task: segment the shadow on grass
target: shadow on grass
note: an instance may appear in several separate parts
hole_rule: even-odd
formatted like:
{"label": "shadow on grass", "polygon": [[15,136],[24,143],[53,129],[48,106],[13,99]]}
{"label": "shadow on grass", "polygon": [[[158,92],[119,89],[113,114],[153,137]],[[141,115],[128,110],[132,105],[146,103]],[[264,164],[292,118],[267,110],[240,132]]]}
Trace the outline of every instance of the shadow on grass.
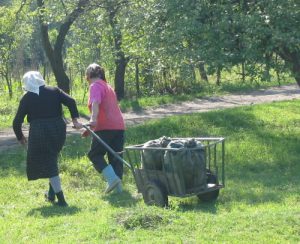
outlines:
{"label": "shadow on grass", "polygon": [[217,213],[217,209],[216,206],[218,203],[218,201],[216,200],[209,202],[202,202],[195,200],[198,202],[193,201],[189,202],[182,202],[178,204],[178,210],[182,212],[193,211],[205,212],[206,213],[215,214]]}
{"label": "shadow on grass", "polygon": [[[285,124],[277,124],[272,121],[268,122],[262,120],[254,115],[250,106],[245,108],[225,110],[226,111],[206,113],[201,117],[208,126],[220,128],[222,136],[227,136],[232,140],[238,140],[229,142],[238,148],[239,143],[245,143],[249,145],[249,151],[244,155],[236,149],[232,147],[233,152],[227,152],[227,156],[226,160],[229,161],[226,167],[227,189],[230,189],[225,196],[227,201],[235,201],[244,202],[248,204],[271,202],[275,202],[279,203],[283,201],[287,192],[280,189],[285,188],[292,194],[297,194],[296,185],[300,184],[300,179],[297,173],[300,169],[299,165],[295,159],[300,157],[298,135],[290,132],[289,123],[295,123],[287,120]],[[259,149],[260,146],[266,149],[259,152],[270,156],[270,158],[258,154],[254,148]],[[253,142],[247,139],[247,136],[253,138]],[[251,143],[257,143],[252,149]],[[244,135],[247,141],[242,141]],[[277,106],[276,103],[269,106]]]}
{"label": "shadow on grass", "polygon": [[[156,122],[143,125],[133,129],[134,133],[130,135],[142,138],[152,135],[152,139],[157,138],[164,133],[168,136],[175,135],[185,137],[201,135],[202,136],[222,136],[226,138],[226,151],[226,163],[225,176],[227,180],[226,190],[223,196],[223,189],[220,193],[221,201],[216,200],[221,204],[233,202],[243,202],[247,204],[256,204],[272,202],[281,203],[289,195],[297,195],[297,187],[300,183],[298,158],[300,158],[299,146],[300,148],[299,134],[297,127],[299,120],[297,116],[288,117],[299,110],[299,103],[287,106],[282,103],[272,103],[261,108],[257,106],[251,106],[199,114],[194,114],[187,116],[177,116],[173,118],[167,118]],[[184,211],[189,209],[214,212],[214,208],[209,205],[201,203],[195,205],[193,201],[181,201],[179,208]],[[285,120],[277,119],[276,114],[280,115],[281,112],[288,115]],[[271,109],[270,116],[259,116],[259,114],[267,114]]]}
{"label": "shadow on grass", "polygon": [[126,207],[135,206],[139,200],[133,197],[129,191],[125,190],[124,189],[122,193],[112,193],[104,196],[103,199],[108,201],[112,206],[119,207]]}
{"label": "shadow on grass", "polygon": [[[300,105],[287,106],[283,103],[274,103],[270,105],[264,105],[263,109],[256,106],[251,106],[235,109],[230,109],[186,116],[178,116],[127,129],[128,143],[139,142],[157,138],[163,135],[189,137],[189,136],[206,135],[224,136],[226,140],[226,153],[226,177],[227,183],[225,191],[221,190],[219,199],[214,205],[200,202],[196,204],[194,200],[179,202],[180,211],[197,210],[215,213],[217,204],[226,204],[232,202],[243,202],[247,204],[270,202],[282,202],[288,194],[297,195],[296,187],[300,184],[299,172],[300,168],[298,161],[300,154],[299,130],[295,129],[299,124],[299,117],[287,118],[283,121],[276,121],[276,117],[269,116],[258,117],[255,113],[256,108],[261,114],[268,113],[269,108],[275,108],[280,113],[298,113]],[[70,136],[63,153],[66,158],[79,158],[85,155],[89,147],[90,140],[83,142],[78,138]],[[25,170],[18,163],[20,155],[12,157],[1,155],[0,176],[7,176],[10,167],[17,169],[19,174]],[[133,198],[128,192],[123,192],[124,196],[111,194],[104,198],[115,206],[131,206],[136,204],[139,200]],[[245,143],[244,151],[239,151],[239,145]],[[257,151],[258,147],[264,147],[265,151],[261,150],[259,155]],[[264,156],[264,153],[270,155],[270,159]]]}
{"label": "shadow on grass", "polygon": [[53,205],[48,205],[50,206],[45,206],[36,208],[29,211],[27,215],[30,216],[42,216],[46,218],[56,216],[62,216],[73,215],[80,211],[80,208],[74,206],[62,207],[57,206]]}

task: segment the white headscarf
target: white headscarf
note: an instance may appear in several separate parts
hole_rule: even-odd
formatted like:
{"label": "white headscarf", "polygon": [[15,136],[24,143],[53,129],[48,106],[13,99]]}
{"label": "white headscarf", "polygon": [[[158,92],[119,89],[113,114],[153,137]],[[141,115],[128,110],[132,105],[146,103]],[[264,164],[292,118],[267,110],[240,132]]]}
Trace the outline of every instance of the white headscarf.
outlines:
{"label": "white headscarf", "polygon": [[22,81],[24,85],[24,89],[27,91],[35,93],[39,95],[39,87],[45,85],[45,82],[41,74],[37,71],[30,71],[26,73],[25,73],[23,77]]}

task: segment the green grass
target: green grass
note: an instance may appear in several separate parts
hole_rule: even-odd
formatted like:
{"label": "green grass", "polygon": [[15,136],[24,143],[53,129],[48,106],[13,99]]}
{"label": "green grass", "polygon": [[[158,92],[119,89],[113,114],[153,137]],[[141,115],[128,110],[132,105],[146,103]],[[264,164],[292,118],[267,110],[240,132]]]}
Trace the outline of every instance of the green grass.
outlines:
{"label": "green grass", "polygon": [[43,194],[48,184],[47,180],[27,181],[25,171],[25,153],[21,148],[0,153],[0,243],[157,243],[300,243],[300,199],[299,195],[300,173],[300,100],[286,102],[278,102],[265,105],[249,106],[205,113],[171,117],[160,120],[150,121],[143,125],[129,128],[126,134],[126,145],[144,142],[164,135],[182,137],[195,136],[224,136],[226,140],[226,187],[220,191],[220,195],[217,201],[213,203],[200,202],[196,197],[181,198],[169,197],[169,208],[165,209],[145,205],[141,196],[137,191],[132,175],[126,167],[124,181],[125,191],[120,195],[103,195],[105,183],[92,167],[86,156],[90,141],[89,139],[82,139],[77,135],[69,136],[60,157],[60,164],[62,183],[70,208],[58,208],[44,202]]}

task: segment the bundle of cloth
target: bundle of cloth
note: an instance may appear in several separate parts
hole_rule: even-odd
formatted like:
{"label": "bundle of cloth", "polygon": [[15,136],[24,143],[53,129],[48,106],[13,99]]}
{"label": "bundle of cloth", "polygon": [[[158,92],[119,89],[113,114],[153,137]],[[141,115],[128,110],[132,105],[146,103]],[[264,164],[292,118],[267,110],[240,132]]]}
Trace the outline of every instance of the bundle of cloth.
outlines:
{"label": "bundle of cloth", "polygon": [[142,166],[144,169],[153,170],[162,170],[165,150],[161,150],[167,147],[170,142],[171,142],[171,138],[164,136],[158,139],[147,141],[142,147],[146,149],[142,151],[141,158]]}
{"label": "bundle of cloth", "polygon": [[174,151],[168,150],[165,151],[163,162],[163,172],[177,173],[185,189],[191,189],[195,187],[204,186],[206,185],[206,163],[205,150],[203,144],[193,139],[187,139],[185,140],[178,140],[172,141],[168,144],[167,148],[178,148],[183,150]]}
{"label": "bundle of cloth", "polygon": [[[185,189],[189,189],[200,186],[206,185],[206,161],[204,145],[194,139],[187,139],[173,140],[169,137],[164,136],[158,139],[146,142],[143,146],[146,149],[142,151],[141,157],[142,167],[148,170],[159,170],[163,171],[167,173],[172,173],[177,175],[180,179],[181,183]],[[167,150],[171,148],[183,149],[181,150]]]}

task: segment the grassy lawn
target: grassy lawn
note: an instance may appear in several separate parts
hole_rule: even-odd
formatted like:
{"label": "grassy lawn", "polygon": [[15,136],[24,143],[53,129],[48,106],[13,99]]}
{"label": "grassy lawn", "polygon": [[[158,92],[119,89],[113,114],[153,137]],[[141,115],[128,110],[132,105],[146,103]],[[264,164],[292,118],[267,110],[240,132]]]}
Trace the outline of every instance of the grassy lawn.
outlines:
{"label": "grassy lawn", "polygon": [[249,106],[212,112],[171,117],[153,121],[128,129],[126,136],[127,145],[139,143],[165,135],[173,137],[222,136],[226,137],[226,188],[222,189],[216,202],[210,203],[201,202],[195,197],[181,198],[169,197],[169,208],[165,209],[145,205],[142,198],[138,193],[131,173],[126,168],[124,183],[125,191],[120,195],[104,195],[105,184],[102,177],[95,172],[85,155],[89,147],[90,139],[81,139],[79,135],[69,136],[60,158],[60,166],[63,187],[70,207],[66,208],[55,207],[48,203],[44,202],[43,195],[48,185],[47,180],[28,182],[25,175],[25,153],[21,148],[0,153],[0,243],[157,243],[300,243],[300,197],[299,193],[300,173],[300,100],[286,102],[278,102],[266,105]]}

